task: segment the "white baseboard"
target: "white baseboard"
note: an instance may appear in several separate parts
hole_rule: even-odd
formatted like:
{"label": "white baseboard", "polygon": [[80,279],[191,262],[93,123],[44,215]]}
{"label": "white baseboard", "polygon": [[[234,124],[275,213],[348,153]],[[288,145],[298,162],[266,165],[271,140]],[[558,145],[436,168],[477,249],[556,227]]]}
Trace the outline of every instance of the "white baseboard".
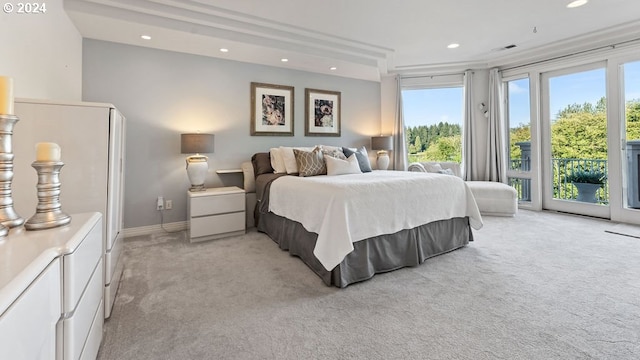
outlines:
{"label": "white baseboard", "polygon": [[144,235],[148,235],[167,231],[171,232],[176,231],[186,230],[188,225],[187,221],[179,221],[181,222],[166,223],[162,225],[158,224],[154,225],[123,229],[122,233],[125,238],[136,236]]}

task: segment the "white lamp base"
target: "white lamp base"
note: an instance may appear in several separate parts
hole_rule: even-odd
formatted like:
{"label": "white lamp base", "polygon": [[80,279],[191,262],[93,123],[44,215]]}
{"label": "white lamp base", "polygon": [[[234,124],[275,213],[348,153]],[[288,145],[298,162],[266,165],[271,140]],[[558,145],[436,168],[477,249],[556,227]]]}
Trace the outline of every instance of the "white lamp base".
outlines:
{"label": "white lamp base", "polygon": [[186,167],[191,186],[188,191],[204,191],[205,189],[204,182],[205,184],[206,175],[208,171],[208,159],[206,156],[197,154],[186,158]]}
{"label": "white lamp base", "polygon": [[389,161],[390,161],[387,151],[382,150],[377,152],[377,166],[378,170],[387,170],[389,165]]}

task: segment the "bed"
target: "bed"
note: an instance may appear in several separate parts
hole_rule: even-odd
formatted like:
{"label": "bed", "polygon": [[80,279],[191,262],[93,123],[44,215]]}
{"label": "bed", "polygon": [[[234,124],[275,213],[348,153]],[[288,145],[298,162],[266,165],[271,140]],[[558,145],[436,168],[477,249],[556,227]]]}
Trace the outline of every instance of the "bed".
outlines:
{"label": "bed", "polygon": [[372,171],[334,176],[325,175],[311,176],[293,176],[284,172],[277,173],[269,166],[264,165],[270,153],[259,153],[252,157],[252,174],[245,173],[245,177],[254,176],[256,203],[254,213],[257,230],[265,233],[282,249],[298,257],[328,285],[343,288],[351,284],[370,279],[376,274],[423,263],[426,259],[464,247],[473,239],[472,229],[482,228],[482,220],[471,191],[460,178],[448,175],[391,171]]}

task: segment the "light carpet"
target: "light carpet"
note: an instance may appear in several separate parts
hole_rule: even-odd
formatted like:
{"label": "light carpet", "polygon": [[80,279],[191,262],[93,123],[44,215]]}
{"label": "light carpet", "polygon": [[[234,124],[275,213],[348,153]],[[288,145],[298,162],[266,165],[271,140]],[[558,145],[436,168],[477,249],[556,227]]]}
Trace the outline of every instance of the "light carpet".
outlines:
{"label": "light carpet", "polygon": [[341,289],[328,287],[298,259],[281,250],[266,235],[252,231],[243,236],[193,244],[187,242],[184,232],[132,238],[125,240],[125,270],[111,318],[107,320],[99,359],[491,359],[640,359],[640,239],[608,233],[610,222],[575,216],[542,212],[520,211],[515,218],[484,217],[485,226],[474,233],[476,240],[464,248],[428,260],[420,266],[377,275],[373,279]]}

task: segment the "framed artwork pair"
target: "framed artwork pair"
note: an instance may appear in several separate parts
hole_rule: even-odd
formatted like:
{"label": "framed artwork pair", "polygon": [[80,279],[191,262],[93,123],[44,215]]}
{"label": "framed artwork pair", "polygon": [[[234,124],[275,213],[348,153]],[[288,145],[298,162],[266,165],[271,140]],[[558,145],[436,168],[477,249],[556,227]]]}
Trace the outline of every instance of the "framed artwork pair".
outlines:
{"label": "framed artwork pair", "polygon": [[[251,135],[258,136],[294,136],[294,87],[251,82]],[[341,136],[341,92],[305,88],[305,136]]]}

